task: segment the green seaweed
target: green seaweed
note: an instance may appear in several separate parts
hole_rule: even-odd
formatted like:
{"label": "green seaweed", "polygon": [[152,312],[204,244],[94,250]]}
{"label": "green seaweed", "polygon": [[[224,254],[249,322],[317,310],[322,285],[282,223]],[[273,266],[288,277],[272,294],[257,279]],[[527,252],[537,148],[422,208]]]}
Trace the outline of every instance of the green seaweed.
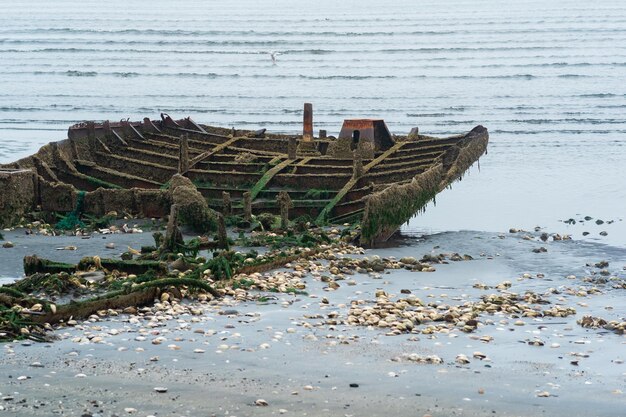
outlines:
{"label": "green seaweed", "polygon": [[425,207],[429,201],[433,200],[437,193],[438,189],[422,190],[412,199],[397,199],[384,205],[379,205],[376,209],[368,211],[361,224],[362,241],[370,243],[375,239],[382,230],[389,227],[397,227],[399,222],[405,221],[410,218]]}
{"label": "green seaweed", "polygon": [[109,214],[99,217],[93,215],[87,214],[83,214],[89,226],[94,229],[101,229],[108,228],[112,223],[115,219],[115,216]]}
{"label": "green seaweed", "polygon": [[124,188],[120,186],[100,179],[95,177],[89,176],[85,176],[86,180],[91,184],[97,187],[99,187],[107,189],[122,189]]}
{"label": "green seaweed", "polygon": [[254,286],[254,282],[255,281],[243,278],[238,280],[237,280],[232,283],[232,288],[234,289],[238,289],[240,288],[245,289],[249,289],[253,287]]}
{"label": "green seaweed", "polygon": [[324,189],[310,189],[304,194],[304,199],[312,199],[316,200],[321,199],[328,199],[332,197],[333,195],[333,191],[328,190]]}
{"label": "green seaweed", "polygon": [[328,243],[331,241],[325,232],[314,234],[308,231],[303,232],[295,235],[290,229],[285,235],[276,235],[274,236],[262,234],[256,236],[239,238],[237,242],[240,246],[247,247],[253,247],[268,246],[273,249],[277,249],[285,247],[313,247],[324,243]]}
{"label": "green seaweed", "polygon": [[15,298],[21,298],[19,299],[25,298],[28,296],[23,292],[10,287],[4,286],[0,286],[0,294],[5,294]]}
{"label": "green seaweed", "polygon": [[80,216],[83,212],[84,206],[85,191],[79,191],[77,197],[77,201],[75,209],[69,213],[61,220],[55,225],[55,228],[61,230],[72,230],[76,228],[84,228],[85,224],[80,220]]}
{"label": "green seaweed", "polygon": [[265,187],[275,175],[288,165],[294,161],[287,159],[281,162],[273,160],[269,163],[275,165],[266,172],[263,175],[251,189],[250,191],[251,195],[251,199],[254,200],[257,196]]}
{"label": "green seaweed", "polygon": [[229,261],[226,257],[222,256],[218,256],[208,261],[204,264],[206,269],[210,269],[213,275],[217,279],[230,279],[233,274],[233,269]]}
{"label": "green seaweed", "polygon": [[168,190],[170,188],[171,184],[171,179],[161,185],[159,189],[162,190]]}
{"label": "green seaweed", "polygon": [[185,244],[177,244],[178,251],[186,257],[190,257],[194,258],[198,256],[200,249],[201,243],[199,239],[195,238],[190,240]]}
{"label": "green seaweed", "polygon": [[57,262],[45,259],[38,258],[37,256],[26,256],[23,261],[24,273],[28,276],[38,272],[45,273],[50,273],[52,274],[61,272],[72,273],[76,271],[76,265],[61,262]]}
{"label": "green seaweed", "polygon": [[6,308],[0,305],[0,342],[8,342],[14,340],[30,339],[35,341],[42,342],[49,341],[49,337],[46,337],[43,325],[35,323],[25,317],[25,315],[13,309]]}
{"label": "green seaweed", "polygon": [[121,290],[134,284],[140,284],[152,281],[157,278],[157,273],[151,269],[145,273],[137,276],[133,278],[125,278],[112,281],[104,284],[109,290],[114,291]]}
{"label": "green seaweed", "polygon": [[[150,270],[158,271],[158,273],[165,273],[167,270],[166,264],[162,262],[153,260],[124,260],[108,259],[104,258],[99,260],[102,267],[110,271],[116,270],[121,272],[125,272],[131,274],[143,274]],[[93,257],[83,257],[77,266],[77,269],[82,270],[88,270],[91,268],[96,266],[97,262]]]}
{"label": "green seaweed", "polygon": [[30,293],[43,290],[54,293],[62,293],[66,292],[71,288],[76,288],[83,284],[79,278],[72,276],[65,272],[51,274],[47,273],[36,273],[18,281],[13,284],[14,288],[25,293]]}

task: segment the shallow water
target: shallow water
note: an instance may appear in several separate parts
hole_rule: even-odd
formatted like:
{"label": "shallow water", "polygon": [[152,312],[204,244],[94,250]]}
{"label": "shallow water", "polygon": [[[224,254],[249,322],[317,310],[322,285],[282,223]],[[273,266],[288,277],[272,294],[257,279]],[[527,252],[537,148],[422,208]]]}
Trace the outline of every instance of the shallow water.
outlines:
{"label": "shallow water", "polygon": [[[488,127],[491,135],[490,154],[481,160],[481,173],[475,170],[458,185],[438,197],[438,206],[411,222],[407,230],[416,232],[467,229],[504,232],[510,227],[532,228],[537,225],[580,237],[625,246],[626,191],[621,179],[626,177],[626,5],[620,1],[522,1],[507,3],[492,1],[419,2],[399,1],[384,5],[371,1],[271,2],[182,1],[114,2],[79,1],[58,4],[42,1],[14,2],[0,17],[0,162],[8,162],[32,153],[45,142],[64,138],[69,125],[87,119],[157,118],[160,112],[217,125],[296,132],[300,129],[302,102],[314,102],[316,126],[336,135],[344,117],[383,117],[393,133],[405,133],[415,125],[424,133],[451,134],[469,130],[478,123]],[[616,222],[603,228],[579,224],[568,228],[558,220],[588,216]],[[275,66],[268,53],[280,52]]]}
{"label": "shallow water", "polygon": [[[177,316],[142,333],[147,323],[132,324],[124,314],[57,330],[63,340],[50,344],[0,346],[0,375],[13,375],[2,388],[3,395],[11,394],[16,400],[3,403],[12,415],[49,415],[61,400],[67,414],[90,408],[94,399],[104,402],[96,408],[100,415],[120,414],[125,407],[135,407],[140,415],[200,415],[277,416],[283,408],[290,414],[317,416],[355,415],[512,416],[622,416],[625,385],[624,336],[580,327],[575,321],[587,313],[609,319],[622,319],[626,306],[623,290],[611,285],[583,281],[599,270],[583,264],[606,258],[610,272],[623,281],[625,253],[594,242],[566,241],[550,243],[548,253],[534,254],[530,250],[539,243],[508,234],[503,239],[494,233],[471,232],[438,233],[396,248],[368,251],[367,255],[422,257],[424,253],[457,252],[473,256],[475,260],[434,265],[437,272],[411,272],[400,268],[378,276],[357,273],[345,277],[336,291],[324,291],[325,283],[306,274],[307,295],[267,294],[270,301],[237,303],[215,306],[198,304],[206,314]],[[531,290],[557,305],[576,307],[577,315],[565,317],[519,318],[514,314],[481,314],[481,326],[472,334],[457,330],[435,334],[385,336],[386,329],[321,324],[331,311],[345,317],[352,300],[365,300],[371,306],[377,289],[384,289],[394,299],[406,297],[400,291],[406,289],[429,305],[459,305],[497,291],[492,287],[506,280],[512,281],[510,291],[520,294]],[[407,353],[441,356],[442,365],[420,365],[400,359]],[[106,255],[102,239],[73,242]],[[603,293],[581,297],[571,291],[594,286]],[[132,243],[127,235],[108,236],[121,247]],[[470,364],[461,366],[454,361],[459,352],[470,357]],[[30,248],[55,238],[31,237]],[[253,407],[257,398],[268,400],[270,407]],[[169,388],[167,395],[153,393],[155,385]],[[87,335],[104,337],[102,343],[86,342]],[[150,343],[157,334],[168,338],[161,345]],[[475,350],[486,354],[488,361],[471,357]],[[545,347],[530,346],[527,341],[541,339]],[[550,391],[551,398],[537,398],[538,391]],[[489,344],[476,339],[484,335],[495,338]],[[475,289],[478,282],[488,285],[491,289]],[[236,310],[239,314],[218,314],[226,310]],[[25,250],[21,244],[15,249],[20,254]],[[43,367],[28,366],[37,360]],[[512,324],[520,318],[526,325]],[[322,297],[328,298],[328,304],[320,303]],[[17,380],[20,374],[31,379]]]}

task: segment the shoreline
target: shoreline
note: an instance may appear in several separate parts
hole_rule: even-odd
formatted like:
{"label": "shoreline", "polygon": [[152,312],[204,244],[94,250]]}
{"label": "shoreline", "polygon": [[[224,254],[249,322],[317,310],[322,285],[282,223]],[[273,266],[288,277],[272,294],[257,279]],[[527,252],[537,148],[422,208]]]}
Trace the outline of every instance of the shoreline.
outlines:
{"label": "shoreline", "polygon": [[[266,303],[225,301],[191,306],[204,309],[203,315],[173,315],[163,326],[149,327],[150,321],[130,322],[131,317],[123,314],[58,330],[63,340],[51,344],[13,343],[4,345],[0,368],[7,377],[0,392],[15,399],[2,402],[3,407],[15,415],[49,415],[63,394],[71,398],[72,404],[63,404],[63,413],[89,412],[93,415],[277,415],[285,410],[284,415],[388,415],[390,410],[399,415],[502,415],[506,416],[561,415],[620,415],[626,384],[623,352],[624,335],[580,327],[575,321],[586,314],[616,318],[626,309],[621,290],[595,284],[604,294],[575,295],[579,288],[591,285],[583,277],[595,277],[585,263],[607,259],[612,276],[623,283],[626,258],[622,250],[579,240],[541,243],[533,232],[533,240],[523,240],[520,234],[495,234],[476,232],[452,232],[435,235],[409,245],[366,251],[365,256],[417,256],[429,253],[469,253],[475,260],[434,264],[435,272],[413,272],[394,268],[378,275],[356,273],[336,282],[340,285],[335,291],[324,290],[326,284],[309,271],[303,277],[308,295],[277,294]],[[393,300],[405,289],[426,302],[461,304],[488,292],[501,293],[494,287],[506,280],[512,282],[509,291],[545,293],[551,304],[576,307],[576,315],[563,318],[521,318],[525,326],[514,325],[517,320],[506,315],[481,316],[478,330],[469,334],[456,330],[440,333],[385,336],[385,330],[341,324],[326,324],[328,313],[339,312],[338,320],[347,317],[351,302],[361,298],[371,305],[378,290],[385,290]],[[408,353],[441,356],[442,364],[418,364],[405,359]],[[530,250],[540,244],[547,246],[549,252],[536,254]],[[469,364],[459,364],[456,355],[467,355]],[[254,406],[257,399],[268,401],[269,407]],[[485,354],[489,360],[472,357],[477,350]],[[168,338],[159,345],[150,342],[157,337]],[[167,393],[155,393],[154,387],[167,387]],[[478,283],[491,287],[490,291],[473,287]],[[541,338],[543,347],[527,344]],[[548,288],[557,288],[561,294],[549,294]],[[494,337],[490,342],[479,341],[482,336]],[[27,366],[40,361],[44,368]],[[108,235],[107,241],[125,235]],[[237,314],[218,314],[233,309]],[[90,401],[103,401],[97,408]],[[546,391],[550,397],[537,396]],[[145,333],[145,340],[135,339]]]}

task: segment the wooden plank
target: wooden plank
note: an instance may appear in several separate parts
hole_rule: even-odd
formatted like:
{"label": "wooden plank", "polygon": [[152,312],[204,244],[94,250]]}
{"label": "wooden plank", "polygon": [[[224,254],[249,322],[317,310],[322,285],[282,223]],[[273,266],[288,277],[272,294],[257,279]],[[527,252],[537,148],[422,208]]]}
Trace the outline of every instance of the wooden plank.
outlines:
{"label": "wooden plank", "polygon": [[304,157],[300,162],[295,165],[297,167],[303,166],[307,164],[309,161],[313,159],[313,157]]}
{"label": "wooden plank", "polygon": [[187,171],[193,167],[198,163],[207,159],[213,155],[223,150],[234,143],[241,138],[235,137],[223,143],[216,146],[210,150],[202,153],[194,158],[189,162],[189,166]]}
{"label": "wooden plank", "polygon": [[189,124],[190,124],[196,128],[198,132],[206,134],[208,133],[199,125],[189,117],[185,120],[187,120]]}
{"label": "wooden plank", "polygon": [[286,159],[273,167],[265,173],[253,187],[251,190],[251,200],[254,200],[258,194],[262,191],[272,178],[286,167],[291,164],[296,160],[294,159]]}
{"label": "wooden plank", "polygon": [[[315,222],[321,223],[325,221],[329,216],[332,210],[339,201],[341,201],[356,184],[359,180],[352,177],[327,205],[320,213]],[[363,167],[363,175],[367,174],[371,169],[382,162],[388,157],[403,147],[408,142],[398,142],[379,156]]]}
{"label": "wooden plank", "polygon": [[128,146],[128,143],[124,140],[122,136],[116,132],[113,128],[111,128],[111,132],[113,136],[119,140],[124,146]]}

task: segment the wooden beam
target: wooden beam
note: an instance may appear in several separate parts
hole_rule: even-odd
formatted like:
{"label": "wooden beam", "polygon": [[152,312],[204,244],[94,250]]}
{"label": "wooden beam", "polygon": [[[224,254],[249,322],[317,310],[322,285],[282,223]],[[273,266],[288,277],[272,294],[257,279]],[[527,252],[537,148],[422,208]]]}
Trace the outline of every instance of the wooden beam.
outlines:
{"label": "wooden beam", "polygon": [[241,138],[238,137],[234,137],[223,143],[216,146],[210,150],[206,151],[195,157],[190,161],[187,171],[192,168],[198,163],[207,159],[213,155],[225,149]]}
{"label": "wooden beam", "polygon": [[[315,222],[324,222],[329,216],[332,210],[347,194],[357,183],[360,178],[351,178],[320,213]],[[371,169],[382,162],[388,157],[403,147],[407,142],[398,142],[379,156],[363,167],[363,175],[367,174]]]}

